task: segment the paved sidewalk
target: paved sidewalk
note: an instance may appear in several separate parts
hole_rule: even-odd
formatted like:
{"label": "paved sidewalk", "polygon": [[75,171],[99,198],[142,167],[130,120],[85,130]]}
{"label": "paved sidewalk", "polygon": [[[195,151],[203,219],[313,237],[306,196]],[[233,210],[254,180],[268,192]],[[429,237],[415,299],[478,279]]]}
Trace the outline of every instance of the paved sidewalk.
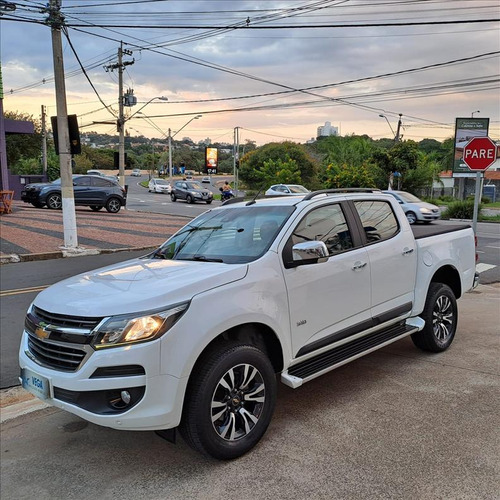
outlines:
{"label": "paved sidewalk", "polygon": [[[154,248],[163,242],[177,230],[188,222],[189,218],[169,215],[130,211],[124,208],[117,214],[111,214],[105,211],[93,212],[88,207],[77,207],[76,212],[79,252],[69,252],[76,255],[116,251],[128,249]],[[61,211],[46,209],[38,209],[19,201],[14,201],[12,214],[0,216],[0,257],[2,263],[62,257],[69,255],[63,250],[64,240],[63,216]]]}

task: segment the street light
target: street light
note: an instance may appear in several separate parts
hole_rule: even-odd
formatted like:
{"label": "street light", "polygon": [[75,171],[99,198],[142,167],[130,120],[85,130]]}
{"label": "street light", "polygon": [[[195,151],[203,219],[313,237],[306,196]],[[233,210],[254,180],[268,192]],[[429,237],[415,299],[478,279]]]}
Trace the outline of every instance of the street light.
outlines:
{"label": "street light", "polygon": [[387,117],[383,114],[379,114],[379,117],[385,118],[385,119],[387,122],[389,126],[394,137],[395,137],[395,133]]}
{"label": "street light", "polygon": [[480,113],[480,111],[479,110],[475,110],[477,111],[473,111],[471,114],[472,119],[473,118],[475,113]]}
{"label": "street light", "polygon": [[197,115],[192,118],[187,122],[178,130],[172,135],[170,127],[168,130],[168,138],[169,158],[169,182],[171,186],[173,185],[172,172],[172,138],[174,137],[190,123],[194,120],[202,117],[201,113],[200,115]]}

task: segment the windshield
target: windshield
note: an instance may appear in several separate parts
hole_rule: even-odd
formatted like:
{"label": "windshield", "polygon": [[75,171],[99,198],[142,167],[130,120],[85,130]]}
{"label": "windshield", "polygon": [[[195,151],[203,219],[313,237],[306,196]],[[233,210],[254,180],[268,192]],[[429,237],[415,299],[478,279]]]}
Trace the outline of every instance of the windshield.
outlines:
{"label": "windshield", "polygon": [[308,190],[304,187],[300,185],[289,185],[288,187],[291,192],[294,193],[309,193],[309,190]]}
{"label": "windshield", "polygon": [[417,203],[422,201],[417,197],[409,193],[405,192],[399,192],[397,193],[402,200],[407,203]]}
{"label": "windshield", "polygon": [[187,184],[189,189],[195,189],[203,190],[204,188],[197,182],[190,182],[188,183]]}
{"label": "windshield", "polygon": [[169,184],[164,180],[162,179],[157,179],[155,180],[156,184],[161,185],[165,185]]}
{"label": "windshield", "polygon": [[246,207],[234,207],[207,212],[198,217],[170,238],[153,254],[153,258],[159,258],[175,260],[195,260],[211,262],[221,262],[229,264],[250,262],[263,255],[268,249],[283,225],[295,209],[293,206],[277,207],[260,207],[253,205]]}

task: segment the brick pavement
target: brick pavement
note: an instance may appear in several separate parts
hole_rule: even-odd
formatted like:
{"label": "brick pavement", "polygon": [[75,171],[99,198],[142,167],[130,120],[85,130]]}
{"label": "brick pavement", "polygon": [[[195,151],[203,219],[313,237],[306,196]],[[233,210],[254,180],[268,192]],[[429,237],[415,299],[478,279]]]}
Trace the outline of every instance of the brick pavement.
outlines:
{"label": "brick pavement", "polygon": [[[84,249],[102,251],[154,247],[160,244],[190,220],[185,217],[131,211],[123,209],[117,214],[111,214],[105,211],[93,212],[87,207],[76,207],[78,245]],[[0,251],[2,262],[10,260],[31,260],[38,255],[49,258],[52,252],[56,258],[61,252],[61,248],[64,244],[64,235],[62,211],[52,210],[46,208],[38,209],[19,201],[14,201],[12,213],[0,215]]]}

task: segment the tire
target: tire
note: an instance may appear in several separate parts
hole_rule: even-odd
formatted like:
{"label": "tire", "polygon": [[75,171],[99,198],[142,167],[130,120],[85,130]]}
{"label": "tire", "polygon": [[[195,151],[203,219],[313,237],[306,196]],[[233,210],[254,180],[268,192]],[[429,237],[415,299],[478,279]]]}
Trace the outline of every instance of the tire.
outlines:
{"label": "tire", "polygon": [[96,211],[96,212],[101,210],[103,207],[104,206],[96,205],[91,205],[90,208],[92,211]]}
{"label": "tire", "polygon": [[208,205],[212,203],[212,200],[207,200],[206,202]]}
{"label": "tire", "polygon": [[32,205],[36,208],[42,208],[44,207],[44,203],[38,202],[32,202]]}
{"label": "tire", "polygon": [[454,338],[458,322],[458,310],[455,296],[450,287],[444,284],[434,282],[430,284],[423,313],[419,316],[426,322],[424,329],[419,332],[412,334],[412,340],[415,345],[423,350],[433,352],[441,352],[446,350],[451,344]]}
{"label": "tire", "polygon": [[173,193],[171,193],[171,201],[173,202],[177,201],[175,200],[177,199],[175,194]]}
{"label": "tire", "polygon": [[56,210],[58,210],[62,208],[62,201],[61,194],[57,193],[53,193],[47,197],[46,203],[48,208]]}
{"label": "tire", "polygon": [[112,213],[117,213],[120,211],[121,207],[121,202],[118,198],[114,197],[110,197],[107,201],[105,205],[107,212]]}
{"label": "tire", "polygon": [[414,224],[417,222],[417,218],[415,213],[411,211],[410,211],[406,213],[406,217],[410,225]]}
{"label": "tire", "polygon": [[193,202],[193,197],[192,199],[191,195],[187,195],[186,197],[186,201],[188,204],[192,204]]}
{"label": "tire", "polygon": [[220,460],[234,459],[244,454],[256,445],[264,434],[270,422],[274,409],[276,398],[276,377],[269,358],[255,346],[237,343],[222,345],[205,355],[191,376],[187,389],[182,419],[179,430],[184,440],[194,449],[204,454]]}

